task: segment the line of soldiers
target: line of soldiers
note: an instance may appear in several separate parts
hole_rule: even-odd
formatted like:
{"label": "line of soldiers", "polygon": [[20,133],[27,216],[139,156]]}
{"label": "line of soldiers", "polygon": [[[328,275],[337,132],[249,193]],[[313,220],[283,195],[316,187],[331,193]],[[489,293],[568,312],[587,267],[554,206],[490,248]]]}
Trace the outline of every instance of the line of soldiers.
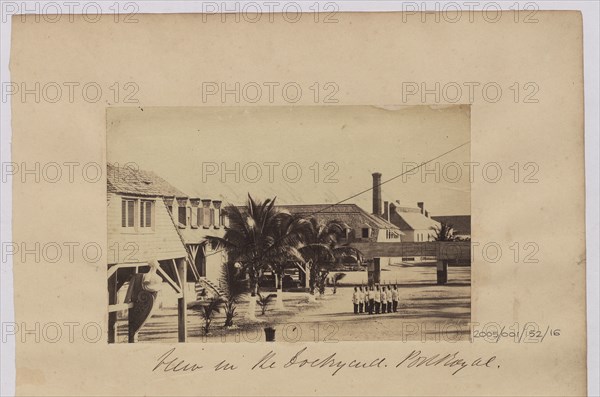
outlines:
{"label": "line of soldiers", "polygon": [[396,285],[394,285],[392,289],[391,285],[383,286],[378,285],[374,287],[354,287],[354,291],[352,297],[354,309],[354,314],[366,313],[373,314],[388,313],[397,312],[399,300],[399,293]]}

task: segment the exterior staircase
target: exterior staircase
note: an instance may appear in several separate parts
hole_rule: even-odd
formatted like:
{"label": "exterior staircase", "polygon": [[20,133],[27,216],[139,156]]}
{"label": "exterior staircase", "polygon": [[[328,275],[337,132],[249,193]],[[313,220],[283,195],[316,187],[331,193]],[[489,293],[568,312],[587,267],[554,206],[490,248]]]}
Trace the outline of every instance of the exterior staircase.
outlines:
{"label": "exterior staircase", "polygon": [[196,299],[200,301],[202,300],[206,300],[209,298],[206,296],[202,296],[202,292],[206,291],[215,296],[224,295],[224,291],[215,283],[209,279],[205,277],[200,277],[198,281],[195,283]]}

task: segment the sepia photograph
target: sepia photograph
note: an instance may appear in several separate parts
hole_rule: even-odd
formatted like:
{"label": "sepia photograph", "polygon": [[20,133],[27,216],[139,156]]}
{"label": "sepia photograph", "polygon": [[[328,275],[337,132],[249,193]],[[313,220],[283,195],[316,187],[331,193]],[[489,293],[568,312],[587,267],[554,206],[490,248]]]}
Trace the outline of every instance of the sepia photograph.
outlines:
{"label": "sepia photograph", "polygon": [[471,230],[469,170],[470,110],[468,106],[382,106],[330,106],[326,107],[108,108],[107,115],[108,336],[109,342],[344,341],[469,340],[471,312]]}

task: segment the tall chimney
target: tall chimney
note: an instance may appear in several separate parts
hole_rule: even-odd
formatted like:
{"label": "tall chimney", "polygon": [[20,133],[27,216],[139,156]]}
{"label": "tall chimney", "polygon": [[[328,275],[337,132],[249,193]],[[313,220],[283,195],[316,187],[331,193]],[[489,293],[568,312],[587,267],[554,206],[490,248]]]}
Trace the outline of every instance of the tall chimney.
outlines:
{"label": "tall chimney", "polygon": [[382,209],[381,186],[381,178],[382,174],[378,172],[372,174],[373,180],[373,214],[378,215],[382,215]]}
{"label": "tall chimney", "polygon": [[425,213],[424,202],[418,202],[417,205],[420,209],[421,210],[421,214],[425,215]]}

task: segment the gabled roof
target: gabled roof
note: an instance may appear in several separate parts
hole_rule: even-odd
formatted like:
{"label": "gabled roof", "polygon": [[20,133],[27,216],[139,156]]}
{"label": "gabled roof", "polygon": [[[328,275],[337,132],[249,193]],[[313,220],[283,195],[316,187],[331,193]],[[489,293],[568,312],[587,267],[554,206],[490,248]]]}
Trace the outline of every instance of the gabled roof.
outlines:
{"label": "gabled roof", "polygon": [[345,223],[349,226],[354,229],[369,227],[373,229],[391,229],[399,232],[398,227],[378,216],[370,214],[355,204],[304,204],[300,205],[276,205],[275,207],[281,210],[286,210],[293,214],[308,216],[313,216],[324,221],[330,221],[337,220]]}
{"label": "gabled roof", "polygon": [[110,193],[116,193],[149,196],[172,197],[187,197],[187,195],[151,171],[146,171],[129,167],[120,167],[107,163],[107,191]]}
{"label": "gabled roof", "polygon": [[451,216],[435,216],[431,218],[437,221],[450,225],[452,225],[456,234],[461,235],[471,235],[471,215],[453,215]]}
{"label": "gabled roof", "polygon": [[419,212],[411,212],[395,211],[399,218],[399,222],[396,222],[398,227],[402,230],[430,230],[431,228],[439,226],[438,222],[432,219],[427,217]]}

